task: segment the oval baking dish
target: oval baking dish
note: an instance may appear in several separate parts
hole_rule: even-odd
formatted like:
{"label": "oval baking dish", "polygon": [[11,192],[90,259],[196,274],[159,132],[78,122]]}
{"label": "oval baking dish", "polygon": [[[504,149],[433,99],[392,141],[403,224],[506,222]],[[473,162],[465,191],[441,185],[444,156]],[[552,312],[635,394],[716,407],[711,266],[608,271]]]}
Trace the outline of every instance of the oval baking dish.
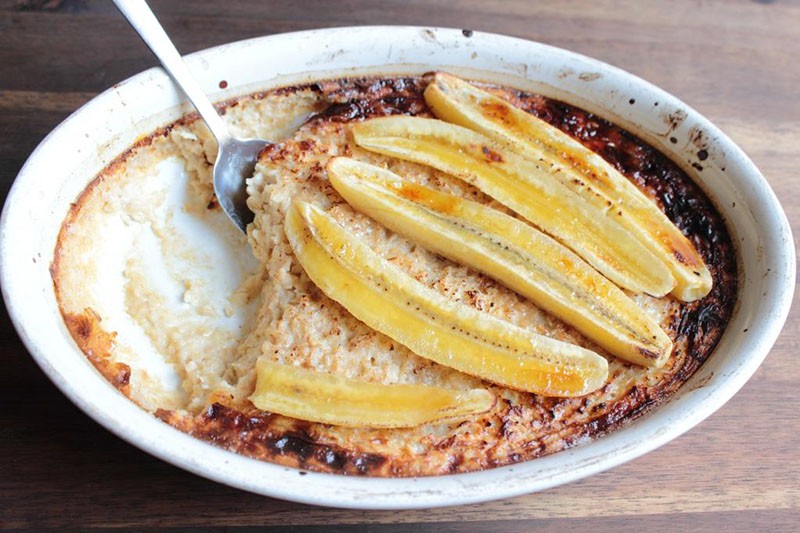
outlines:
{"label": "oval baking dish", "polygon": [[[218,102],[266,89],[327,79],[370,74],[413,75],[439,69],[548,96],[590,111],[636,134],[685,169],[711,199],[724,218],[737,251],[739,270],[738,302],[726,330],[710,358],[669,401],[622,428],[589,443],[539,459],[480,472],[411,479],[360,478],[301,471],[243,457],[190,437],[160,421],[119,394],[89,363],[70,337],[60,314],[49,271],[59,230],[72,204],[95,175],[138,139],[192,110],[161,69],[151,69],[113,87],[86,104],[51,133],[32,154],[18,176],[6,202],[0,224],[0,273],[7,309],[24,343],[49,378],[77,405],[106,428],[149,453],[202,476],[256,493],[307,503],[356,508],[416,508],[469,503],[513,496],[552,487],[602,471],[641,455],[682,434],[714,412],[738,391],[767,355],[787,316],[794,288],[795,260],[793,240],[784,212],[759,170],[730,139],[689,106],[645,81],[601,62],[545,45],[504,36],[447,29],[403,27],[360,27],[310,31],[272,36],[228,44],[191,55],[187,61],[203,87]],[[704,139],[700,160],[696,139]]]}

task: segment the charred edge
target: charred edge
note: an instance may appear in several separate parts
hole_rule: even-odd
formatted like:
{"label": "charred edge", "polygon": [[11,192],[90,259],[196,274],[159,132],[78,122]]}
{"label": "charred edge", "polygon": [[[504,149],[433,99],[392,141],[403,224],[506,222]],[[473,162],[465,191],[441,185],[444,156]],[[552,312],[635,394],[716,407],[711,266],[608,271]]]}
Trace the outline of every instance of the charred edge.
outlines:
{"label": "charred edge", "polygon": [[[511,103],[567,133],[600,155],[658,203],[667,216],[691,241],[711,272],[714,283],[711,294],[702,300],[702,305],[715,309],[707,311],[703,331],[714,331],[712,340],[715,345],[730,316],[738,285],[735,252],[724,222],[709,199],[679,166],[653,147],[621,128],[595,115],[564,103],[517,91],[512,94]],[[696,332],[679,330],[676,335],[686,334],[696,338]],[[675,256],[684,264],[687,258]]]}
{"label": "charred edge", "polygon": [[636,406],[645,399],[645,393],[642,387],[636,386],[631,389],[626,396],[612,405],[609,410],[599,417],[594,419],[585,426],[584,435],[590,435],[594,437],[602,436],[619,427],[626,419],[631,421],[636,411]]}
{"label": "charred edge", "polygon": [[431,114],[422,94],[424,88],[431,79],[431,74],[419,78],[365,78],[334,80],[319,83],[319,90],[330,103],[329,107],[310,120],[321,121],[348,122],[376,117],[402,114],[422,116]]}
{"label": "charred edge", "polygon": [[[278,415],[264,414],[249,415],[217,403],[209,407],[199,418],[200,423],[194,424],[190,431],[194,436],[239,453],[260,459],[270,459],[285,465],[309,470],[332,472],[349,475],[376,475],[388,459],[383,455],[345,450],[333,445],[322,444],[316,441],[313,435],[313,424],[294,420],[291,429],[277,432],[272,430],[272,423]],[[179,425],[180,421],[164,410],[159,417],[174,425]]]}

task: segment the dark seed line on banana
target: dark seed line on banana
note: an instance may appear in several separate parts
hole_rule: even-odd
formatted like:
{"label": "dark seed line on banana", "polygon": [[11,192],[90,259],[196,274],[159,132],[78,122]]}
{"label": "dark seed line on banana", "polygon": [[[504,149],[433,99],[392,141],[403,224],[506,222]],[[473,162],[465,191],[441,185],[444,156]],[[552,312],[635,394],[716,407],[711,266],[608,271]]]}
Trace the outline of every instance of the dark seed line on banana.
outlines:
{"label": "dark seed line on banana", "polygon": [[[529,268],[551,281],[559,283],[562,278],[554,274],[551,269],[545,268],[532,260],[529,254],[517,248],[510,247],[497,237],[484,231],[479,227],[458,218],[454,215],[446,215],[423,204],[413,202],[398,195],[397,199],[422,210],[432,217],[460,228],[496,248],[500,248],[509,255],[523,263]],[[638,339],[644,339],[637,331],[615,314],[609,312],[605,309],[595,309],[597,312]],[[586,299],[593,298],[592,294],[585,290],[576,293]],[[384,192],[377,189],[374,189],[380,193]],[[372,187],[371,183],[366,186]]]}
{"label": "dark seed line on banana", "polygon": [[[560,282],[562,278],[554,274],[550,269],[544,268],[531,259],[527,253],[519,249],[510,247],[502,241],[483,231],[477,226],[461,221],[456,222],[456,218],[441,213],[421,204],[416,204],[429,214],[444,221],[450,222],[487,243],[501,249],[509,255],[523,263],[529,268],[552,282]],[[617,326],[623,329],[637,339],[646,341],[646,337],[640,335],[637,331],[618,316],[604,308],[592,307],[596,312]],[[585,299],[590,299],[594,297],[591,293],[581,288],[571,287],[574,292]]]}
{"label": "dark seed line on banana", "polygon": [[[408,181],[388,170],[349,158],[337,157],[328,163],[328,177],[334,187],[355,208],[376,219],[391,229],[434,252],[481,271],[548,310],[611,353],[639,364],[661,366],[671,351],[671,341],[664,332],[659,338],[657,324],[641,314],[641,309],[620,290],[562,245],[525,223],[486,206]],[[568,270],[563,273],[557,264]]]}
{"label": "dark seed line on banana", "polygon": [[[511,388],[553,396],[573,396],[585,394],[602,386],[608,375],[608,363],[603,357],[587,349],[536,334],[447,298],[421,283],[384,259],[320,209],[303,202],[295,202],[287,217],[286,232],[296,256],[311,278],[326,294],[368,325],[411,349],[416,354],[461,371]],[[382,306],[387,307],[385,312],[375,313]],[[456,349],[448,347],[450,341],[455,342]],[[418,305],[422,312],[413,311]]]}
{"label": "dark seed line on banana", "polygon": [[[492,246],[499,248],[542,276],[553,282],[560,282],[562,278],[556,275],[549,269],[543,267],[531,259],[530,255],[516,247],[512,248],[497,237],[484,231],[479,227],[455,216],[442,213],[426,205],[408,200],[397,194],[397,200],[401,201],[416,208],[423,210],[432,217],[460,228]],[[605,309],[594,309],[600,314],[638,339],[646,339],[638,334],[636,330],[615,314],[609,312]],[[592,294],[581,288],[577,288],[581,291],[576,293],[588,299],[593,298]],[[364,184],[379,193],[385,194],[380,190],[368,183]]]}
{"label": "dark seed line on banana", "polygon": [[[314,237],[320,246],[328,252],[330,257],[354,275],[367,281],[385,292],[400,296],[409,296],[402,291],[396,290],[391,281],[385,273],[366,272],[351,265],[347,261],[343,261],[339,254],[332,253],[324,241]],[[509,344],[501,344],[493,342],[473,331],[460,325],[452,325],[451,329],[489,346],[510,351],[517,354],[528,353]],[[407,298],[404,303],[407,308],[412,308],[433,322],[440,323],[443,318],[445,323],[450,322],[447,318],[428,310],[424,309],[418,300],[413,303]],[[567,360],[558,364],[574,367],[577,365],[572,361]],[[549,358],[540,359],[549,364],[555,364],[553,360]],[[417,295],[411,294],[410,298],[417,299]],[[421,302],[425,300],[420,297]]]}

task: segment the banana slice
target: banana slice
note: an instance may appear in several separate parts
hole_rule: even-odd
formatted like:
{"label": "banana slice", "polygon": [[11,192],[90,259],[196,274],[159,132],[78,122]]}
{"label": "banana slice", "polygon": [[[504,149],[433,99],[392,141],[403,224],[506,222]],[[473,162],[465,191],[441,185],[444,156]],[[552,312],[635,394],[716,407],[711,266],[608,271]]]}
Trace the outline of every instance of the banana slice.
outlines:
{"label": "banana slice", "polygon": [[468,265],[492,277],[571,325],[614,355],[638,364],[661,367],[672,351],[672,340],[630,298],[571,251],[529,225],[489,207],[409,182],[387,170],[348,158],[336,157],[327,166],[329,180],[349,204],[396,232],[453,261]]}
{"label": "banana slice", "polygon": [[618,220],[630,215],[600,206],[583,198],[547,170],[547,166],[518,156],[485,136],[462,127],[438,120],[403,116],[373,118],[353,126],[353,134],[357,144],[372,151],[428,165],[466,181],[513,210],[571,249],[619,286],[635,292],[643,292],[660,297],[670,292],[676,283],[666,265],[632,235]]}
{"label": "banana slice", "polygon": [[692,301],[706,296],[711,291],[712,281],[710,273],[694,246],[657,206],[630,181],[599,155],[557,128],[493,95],[451,75],[438,72],[424,93],[426,101],[436,116],[449,122],[463,126],[487,136],[508,146],[530,160],[541,162],[541,166],[583,197],[599,207],[624,214],[618,219],[639,241],[668,266],[677,283],[671,294],[684,301]]}
{"label": "banana slice", "polygon": [[410,384],[380,384],[351,379],[278,363],[262,358],[257,363],[257,379],[255,392],[249,399],[259,409],[304,420],[351,427],[392,428],[405,428],[429,423],[462,418],[486,412],[495,405],[495,395],[487,389],[474,389],[462,391],[451,390],[439,387]]}
{"label": "banana slice", "polygon": [[438,363],[507,387],[548,396],[580,396],[597,389],[606,382],[608,371],[607,360],[587,349],[534,334],[465,305],[449,300],[420,283],[378,255],[318,208],[303,202],[295,202],[286,217],[285,232],[296,257],[314,283],[329,297],[342,305],[359,320],[406,346],[415,353]]}

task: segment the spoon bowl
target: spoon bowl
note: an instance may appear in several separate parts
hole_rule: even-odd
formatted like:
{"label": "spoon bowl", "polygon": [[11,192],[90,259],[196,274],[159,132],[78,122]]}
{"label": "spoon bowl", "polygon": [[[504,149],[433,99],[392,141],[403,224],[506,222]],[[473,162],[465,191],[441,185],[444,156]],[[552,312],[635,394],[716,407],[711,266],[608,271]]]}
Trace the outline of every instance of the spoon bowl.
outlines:
{"label": "spoon bowl", "polygon": [[246,178],[252,176],[259,154],[269,142],[258,139],[240,139],[229,137],[224,142],[219,144],[218,154],[213,170],[214,190],[219,203],[224,211],[236,226],[245,232],[248,224],[253,221],[254,215],[247,205]]}
{"label": "spoon bowl", "polygon": [[116,6],[158,59],[166,71],[187,96],[208,126],[218,143],[218,155],[213,169],[214,189],[219,204],[230,219],[245,234],[247,226],[254,219],[254,214],[247,206],[246,179],[252,176],[259,152],[271,142],[265,140],[253,139],[238,139],[231,136],[227,126],[188,69],[174,45],[144,0],[113,0]]}

